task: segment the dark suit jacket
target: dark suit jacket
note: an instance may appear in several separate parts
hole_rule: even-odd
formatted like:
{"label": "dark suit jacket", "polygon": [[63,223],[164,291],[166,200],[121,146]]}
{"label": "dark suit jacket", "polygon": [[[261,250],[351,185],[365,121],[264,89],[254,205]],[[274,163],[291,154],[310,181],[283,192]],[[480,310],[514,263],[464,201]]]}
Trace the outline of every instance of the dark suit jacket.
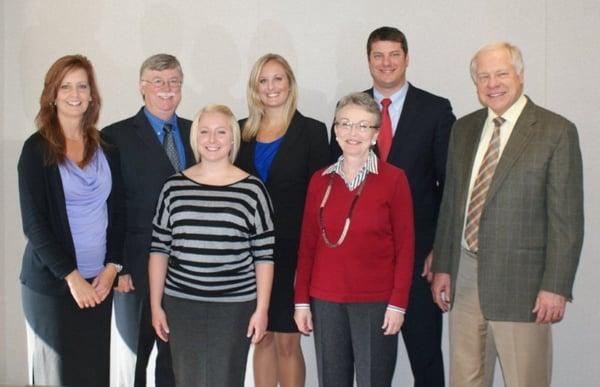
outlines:
{"label": "dark suit jacket", "polygon": [[[415,228],[415,270],[420,274],[424,260],[432,249],[439,209],[445,177],[445,168],[450,130],[455,119],[450,102],[446,99],[417,88],[410,83],[400,118],[395,131],[387,161],[405,171],[410,186],[413,201]],[[333,158],[337,160],[341,152],[332,130],[331,143],[331,153]],[[373,97],[373,89],[364,91]]]}
{"label": "dark suit jacket", "polygon": [[[501,156],[490,186],[480,221],[478,263],[478,286],[481,309],[486,319],[501,321],[535,321],[532,311],[538,292],[544,290],[570,297],[583,239],[583,194],[582,163],[577,131],[573,123],[558,115],[542,108],[528,101],[514,128]],[[467,197],[473,162],[487,114],[487,109],[482,109],[459,119],[452,129],[448,160],[447,178],[435,243],[433,272],[451,273],[453,292],[458,270]]]}
{"label": "dark suit jacket", "polygon": [[[143,108],[134,116],[113,124],[101,130],[118,146],[121,157],[121,169],[125,190],[127,213],[127,222],[123,255],[124,267],[124,273],[130,273],[137,291],[147,291],[148,276],[147,269],[152,230],[152,222],[158,197],[164,183],[168,177],[176,173],[150,123],[144,114]],[[188,141],[191,124],[189,120],[178,118],[178,125],[184,144],[187,167],[196,163]]]}
{"label": "dark suit jacket", "polygon": [[[58,165],[48,166],[44,164],[44,140],[37,131],[24,144],[18,163],[19,194],[23,229],[28,240],[24,253],[20,278],[22,283],[28,287],[43,294],[64,295],[69,294],[69,289],[64,277],[77,268],[75,248],[69,224],[62,181]],[[108,215],[106,263],[111,262],[120,264],[123,245],[125,222],[125,215],[123,189],[120,172],[119,154],[117,148],[109,143],[102,135],[102,148],[109,164],[112,177],[112,189],[107,201]]]}
{"label": "dark suit jacket", "polygon": [[[286,132],[282,143],[272,163],[267,180],[265,184],[273,202],[275,213],[274,219],[276,240],[275,254],[278,264],[284,264],[288,263],[295,266],[306,193],[309,181],[314,172],[327,164],[329,159],[329,152],[326,126],[322,122],[303,116],[300,112],[296,111]],[[258,176],[254,161],[256,139],[249,142],[242,142],[236,161],[236,165],[253,175]],[[245,120],[241,120],[239,125],[243,128]]]}

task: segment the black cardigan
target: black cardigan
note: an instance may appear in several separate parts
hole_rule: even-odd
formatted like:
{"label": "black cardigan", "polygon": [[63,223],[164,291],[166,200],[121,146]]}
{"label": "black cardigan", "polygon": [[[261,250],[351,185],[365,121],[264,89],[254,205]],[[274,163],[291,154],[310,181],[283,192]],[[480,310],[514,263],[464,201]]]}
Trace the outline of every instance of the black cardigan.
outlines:
{"label": "black cardigan", "polygon": [[[24,252],[20,277],[22,283],[33,290],[47,294],[59,295],[70,293],[64,277],[77,268],[74,245],[67,216],[64,193],[58,165],[45,166],[44,161],[44,140],[38,131],[25,141],[18,163],[18,176],[19,194],[23,229],[28,241]],[[109,262],[120,264],[124,238],[125,218],[124,197],[120,169],[119,155],[116,147],[111,145],[104,136],[101,136],[103,149],[110,167],[112,178],[112,189],[107,201],[108,210],[107,249],[105,264]]]}

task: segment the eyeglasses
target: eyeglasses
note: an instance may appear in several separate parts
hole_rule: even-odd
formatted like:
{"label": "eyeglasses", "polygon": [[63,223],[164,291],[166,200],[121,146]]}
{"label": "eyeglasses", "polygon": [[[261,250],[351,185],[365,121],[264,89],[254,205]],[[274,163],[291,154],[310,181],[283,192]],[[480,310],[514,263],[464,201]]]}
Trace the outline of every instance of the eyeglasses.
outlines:
{"label": "eyeglasses", "polygon": [[152,80],[146,80],[142,79],[141,81],[149,84],[156,89],[160,89],[162,88],[167,84],[168,84],[170,88],[177,89],[181,88],[182,84],[182,81],[178,79],[173,78],[173,79],[166,80],[166,81],[160,78],[156,78]]}
{"label": "eyeglasses", "polygon": [[372,125],[367,121],[363,121],[356,123],[350,121],[344,120],[342,121],[336,121],[334,124],[340,131],[345,132],[350,132],[352,128],[355,128],[359,133],[364,134],[368,133],[369,129],[377,129],[380,127]]}

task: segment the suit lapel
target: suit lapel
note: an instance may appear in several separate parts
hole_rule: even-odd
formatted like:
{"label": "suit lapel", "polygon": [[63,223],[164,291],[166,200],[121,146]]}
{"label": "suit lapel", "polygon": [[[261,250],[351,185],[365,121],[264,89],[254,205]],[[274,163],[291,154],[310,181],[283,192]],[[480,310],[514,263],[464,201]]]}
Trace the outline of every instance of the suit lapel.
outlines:
{"label": "suit lapel", "polygon": [[168,166],[173,170],[172,174],[176,172],[169,160],[154,130],[145,115],[142,108],[135,117],[134,122],[137,136],[140,138],[142,143],[147,147],[149,155],[152,155],[148,161],[156,160],[158,162],[163,166]]}
{"label": "suit lapel", "polygon": [[464,141],[457,151],[460,158],[464,157],[464,167],[461,174],[460,194],[456,197],[461,208],[460,214],[464,214],[467,205],[469,185],[472,173],[477,173],[477,171],[473,172],[473,164],[476,155],[487,114],[487,109],[480,109],[473,118],[467,128],[465,128],[465,133],[461,136]]}
{"label": "suit lapel", "polygon": [[486,200],[489,201],[498,190],[519,157],[524,151],[532,136],[534,124],[536,120],[535,113],[535,105],[528,99],[526,106],[515,124],[515,126],[503,151],[494,174]]}
{"label": "suit lapel", "polygon": [[[297,138],[301,135],[301,131],[300,123],[301,119],[300,113],[296,111],[284,136],[281,145],[274,158],[270,167],[267,182],[271,176],[278,173],[281,166],[286,164],[286,160],[290,154],[294,153],[294,146],[297,142]],[[254,152],[251,157],[254,161]]]}
{"label": "suit lapel", "polygon": [[[418,109],[418,99],[414,91],[414,87],[409,83],[408,89],[398,122],[394,134],[389,154],[390,156],[399,150],[411,127],[410,123],[411,123]],[[419,128],[413,128],[413,130],[417,130]]]}
{"label": "suit lapel", "polygon": [[185,155],[186,163],[186,167],[190,167],[196,164],[196,161],[192,150],[190,144],[190,135],[191,127],[186,123],[189,121],[185,121],[178,116],[178,126],[183,144]]}

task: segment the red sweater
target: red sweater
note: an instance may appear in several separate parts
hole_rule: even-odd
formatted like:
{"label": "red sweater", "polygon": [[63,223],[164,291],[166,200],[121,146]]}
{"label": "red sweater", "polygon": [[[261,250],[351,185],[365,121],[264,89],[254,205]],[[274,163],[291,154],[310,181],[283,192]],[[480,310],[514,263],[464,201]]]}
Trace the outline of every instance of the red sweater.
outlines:
{"label": "red sweater", "polygon": [[[378,160],[378,174],[369,173],[361,195],[356,204],[345,240],[339,247],[331,248],[325,244],[319,226],[319,208],[330,179],[329,175],[322,176],[323,169],[313,175],[309,185],[304,213],[295,284],[295,304],[308,304],[311,297],[333,302],[345,303],[356,302],[384,302],[397,307],[406,308],[411,284],[414,254],[414,233],[412,203],[408,182],[403,170]],[[350,192],[340,176],[336,174],[329,199],[324,210],[324,225],[329,240],[334,244],[341,234],[349,208],[357,190]]]}

